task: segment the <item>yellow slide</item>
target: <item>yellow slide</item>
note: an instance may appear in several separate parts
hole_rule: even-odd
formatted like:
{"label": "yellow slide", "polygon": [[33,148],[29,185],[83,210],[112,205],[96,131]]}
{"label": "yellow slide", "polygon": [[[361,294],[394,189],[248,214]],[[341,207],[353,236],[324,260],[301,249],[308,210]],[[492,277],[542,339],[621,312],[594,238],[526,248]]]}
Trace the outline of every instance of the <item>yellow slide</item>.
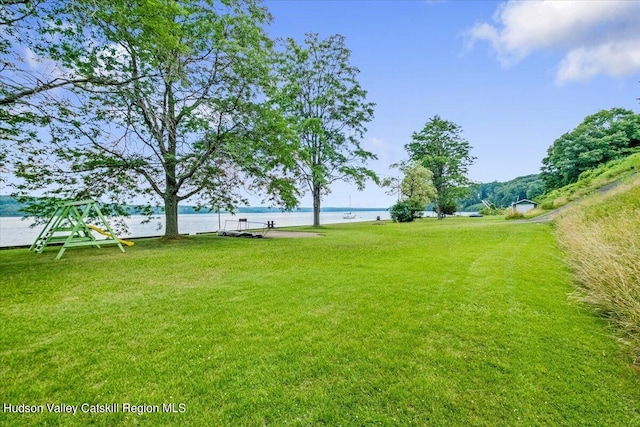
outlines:
{"label": "yellow slide", "polygon": [[[87,224],[87,227],[99,233],[108,237],[112,237],[112,235],[104,230],[90,224]],[[118,241],[123,244],[127,246],[133,246],[135,242],[125,240],[118,238],[117,239]]]}

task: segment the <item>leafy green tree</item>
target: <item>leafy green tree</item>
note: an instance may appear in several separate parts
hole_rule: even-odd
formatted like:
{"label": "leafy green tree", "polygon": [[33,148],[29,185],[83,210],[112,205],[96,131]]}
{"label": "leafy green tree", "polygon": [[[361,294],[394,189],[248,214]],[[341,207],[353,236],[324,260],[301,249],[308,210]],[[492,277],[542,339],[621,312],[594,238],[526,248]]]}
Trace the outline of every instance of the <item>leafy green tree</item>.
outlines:
{"label": "leafy green tree", "polygon": [[584,121],[573,130],[556,139],[547,151],[547,155],[542,162],[541,175],[547,191],[555,189],[577,181],[581,173],[614,159],[620,158],[640,149],[640,115],[630,110],[619,108],[614,108],[610,110],[602,110],[595,114],[586,117]]}
{"label": "leafy green tree", "polygon": [[273,99],[287,120],[290,132],[289,136],[295,149],[295,171],[303,192],[310,191],[313,199],[313,225],[318,228],[322,196],[329,192],[331,184],[339,180],[355,183],[360,190],[368,178],[378,182],[376,174],[365,166],[367,160],[376,159],[376,155],[363,149],[360,141],[366,131],[365,124],[373,119],[374,104],[366,101],[367,92],[362,88],[357,79],[359,70],[350,63],[351,52],[345,47],[345,38],[336,34],[322,41],[317,34],[307,34],[302,46],[292,39],[287,39],[284,50],[279,57],[276,69],[280,84],[280,89]]}
{"label": "leafy green tree", "polygon": [[409,222],[418,217],[422,216],[425,207],[436,195],[436,191],[432,183],[433,173],[422,165],[414,161],[399,165],[400,170],[404,173],[404,177],[400,180],[397,178],[388,178],[383,181],[382,185],[390,188],[394,195],[397,190],[400,193],[398,202],[391,207],[391,214],[392,220],[400,222]]}
{"label": "leafy green tree", "polygon": [[416,162],[411,162],[400,169],[404,172],[404,177],[401,182],[401,192],[406,199],[414,200],[424,208],[437,195],[436,190],[433,185],[433,173],[427,168]]}
{"label": "leafy green tree", "polygon": [[[51,143],[46,148],[39,144],[22,146],[23,158],[16,166],[17,174],[25,181],[19,190],[26,192],[46,188],[50,195],[66,198],[92,197],[117,203],[144,197],[149,211],[152,203],[161,199],[166,216],[165,237],[178,236],[178,202],[188,199],[203,207],[231,209],[244,201],[243,188],[260,188],[273,201],[290,208],[297,202],[293,181],[287,178],[285,156],[288,149],[274,135],[280,133],[281,117],[261,100],[273,82],[270,72],[271,42],[263,28],[270,20],[269,12],[256,0],[232,0],[221,2],[210,0],[188,0],[161,2],[108,0],[103,2],[77,2],[56,20],[70,38],[44,49],[42,53],[87,82],[73,85],[71,97],[54,105],[58,117],[51,129]],[[116,87],[100,84],[106,79],[126,82]],[[75,44],[77,34],[83,34],[86,40],[82,45]]]}
{"label": "leafy green tree", "polygon": [[437,192],[435,200],[435,210],[440,220],[444,217],[454,204],[453,212],[455,212],[455,201],[465,196],[468,192],[468,188],[471,183],[467,176],[468,168],[477,159],[470,154],[471,146],[462,136],[462,128],[455,123],[442,119],[436,115],[428,121],[420,132],[414,132],[410,143],[404,146],[411,160],[419,162],[433,173],[433,184]]}

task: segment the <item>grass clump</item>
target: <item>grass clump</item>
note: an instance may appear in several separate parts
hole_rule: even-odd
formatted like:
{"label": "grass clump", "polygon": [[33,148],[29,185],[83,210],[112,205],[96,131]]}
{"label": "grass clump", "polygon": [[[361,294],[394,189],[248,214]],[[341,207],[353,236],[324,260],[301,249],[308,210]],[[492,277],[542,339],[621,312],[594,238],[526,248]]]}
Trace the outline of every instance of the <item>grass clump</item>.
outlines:
{"label": "grass clump", "polygon": [[621,336],[631,347],[636,363],[640,363],[640,177],[633,181],[614,190],[612,194],[595,197],[571,209],[558,220],[557,231],[561,242],[567,252],[569,260],[577,275],[580,286],[577,296],[592,305],[615,324]]}
{"label": "grass clump", "polygon": [[509,208],[511,209],[508,209],[506,214],[505,217],[506,220],[511,220],[522,219],[526,218],[525,213],[517,211],[517,210],[513,208]]}

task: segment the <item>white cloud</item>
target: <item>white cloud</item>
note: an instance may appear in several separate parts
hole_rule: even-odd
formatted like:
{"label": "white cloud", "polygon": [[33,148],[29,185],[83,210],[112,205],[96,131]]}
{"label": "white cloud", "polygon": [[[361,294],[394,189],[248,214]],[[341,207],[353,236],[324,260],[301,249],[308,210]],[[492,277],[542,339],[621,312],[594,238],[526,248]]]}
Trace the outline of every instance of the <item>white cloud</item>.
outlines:
{"label": "white cloud", "polygon": [[494,15],[495,24],[479,23],[466,32],[470,47],[481,41],[489,42],[503,66],[510,66],[539,50],[550,50],[562,52],[566,55],[558,68],[557,81],[560,83],[572,80],[585,80],[598,74],[615,75],[625,75],[640,71],[637,56],[640,46],[640,1],[554,1],[542,0],[521,2],[510,0],[501,4]]}
{"label": "white cloud", "polygon": [[600,74],[605,74],[615,76],[620,76],[629,75],[634,73],[640,71],[640,39],[617,42],[607,42],[594,47],[584,47],[572,50],[565,57],[560,64],[556,78],[557,83],[561,84],[568,81],[579,80],[586,80]]}

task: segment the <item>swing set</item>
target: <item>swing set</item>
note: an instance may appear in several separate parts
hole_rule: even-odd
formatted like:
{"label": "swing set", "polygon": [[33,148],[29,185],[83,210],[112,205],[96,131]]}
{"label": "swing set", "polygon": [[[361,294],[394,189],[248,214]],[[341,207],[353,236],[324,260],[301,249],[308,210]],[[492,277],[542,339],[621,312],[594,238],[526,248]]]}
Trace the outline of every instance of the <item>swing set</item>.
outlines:
{"label": "swing set", "polygon": [[[104,245],[117,245],[121,252],[125,252],[123,245],[134,246],[134,242],[123,240],[118,238],[100,210],[96,202],[92,200],[84,200],[80,201],[69,201],[58,204],[55,212],[29,249],[37,253],[42,253],[49,244],[63,244],[55,259],[60,259],[67,248],[89,246],[95,246],[99,248]],[[89,224],[85,221],[92,216],[99,219],[103,228]],[[92,231],[93,230],[106,237],[105,239],[97,240]]]}

